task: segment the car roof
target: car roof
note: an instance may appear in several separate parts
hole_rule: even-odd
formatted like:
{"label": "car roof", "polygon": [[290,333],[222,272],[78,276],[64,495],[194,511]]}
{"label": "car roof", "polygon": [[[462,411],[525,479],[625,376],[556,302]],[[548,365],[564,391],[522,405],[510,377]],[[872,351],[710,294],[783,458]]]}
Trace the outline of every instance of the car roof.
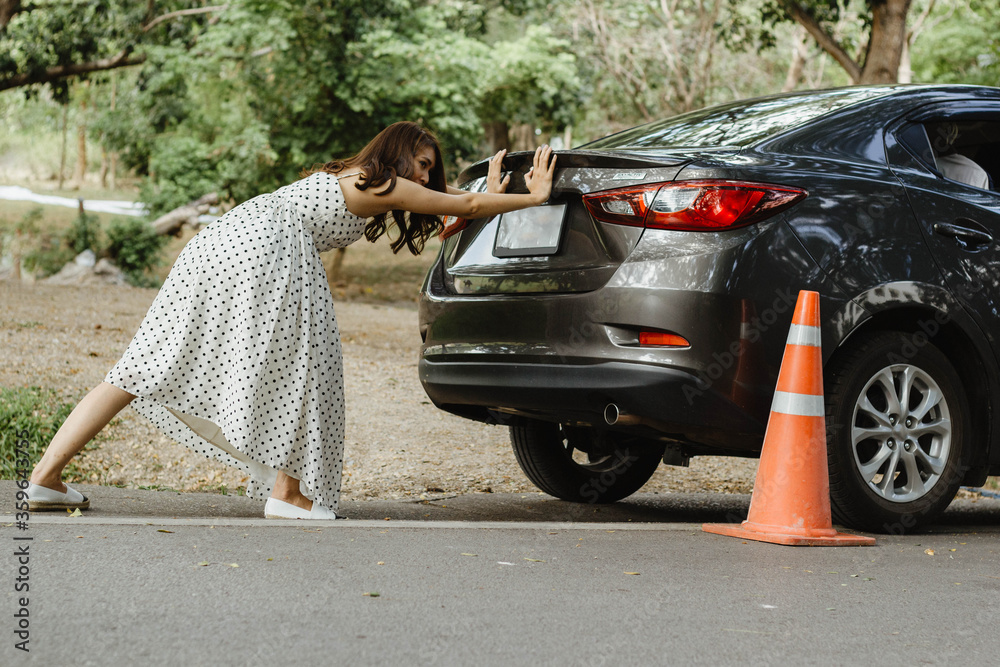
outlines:
{"label": "car roof", "polygon": [[885,93],[833,111],[794,127],[790,127],[755,144],[751,149],[760,152],[795,153],[810,152],[836,158],[867,161],[880,164],[885,162],[883,135],[886,128],[898,119],[930,104],[951,101],[980,100],[1000,100],[1000,88],[969,85],[890,84],[862,87],[873,92],[885,91]]}
{"label": "car roof", "polygon": [[845,118],[860,116],[861,130],[875,122],[881,128],[889,116],[895,117],[917,106],[935,101],[965,97],[1000,99],[1000,89],[985,86],[920,84],[882,84],[785,93],[729,102],[639,126],[617,133],[580,147],[585,150],[606,150],[637,152],[692,150],[747,149],[767,145],[769,150],[780,150],[788,138],[794,139],[803,132],[829,133],[830,129],[819,129]]}

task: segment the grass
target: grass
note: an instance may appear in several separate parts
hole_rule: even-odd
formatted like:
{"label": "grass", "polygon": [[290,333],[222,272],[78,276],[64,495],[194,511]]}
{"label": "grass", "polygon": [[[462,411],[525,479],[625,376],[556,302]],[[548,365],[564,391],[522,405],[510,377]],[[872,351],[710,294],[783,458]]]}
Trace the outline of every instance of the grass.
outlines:
{"label": "grass", "polygon": [[[4,479],[26,479],[27,473],[37,462],[53,435],[72,410],[73,404],[61,400],[54,390],[37,387],[0,388],[0,476]],[[75,471],[75,465],[71,463],[68,473],[72,475]]]}

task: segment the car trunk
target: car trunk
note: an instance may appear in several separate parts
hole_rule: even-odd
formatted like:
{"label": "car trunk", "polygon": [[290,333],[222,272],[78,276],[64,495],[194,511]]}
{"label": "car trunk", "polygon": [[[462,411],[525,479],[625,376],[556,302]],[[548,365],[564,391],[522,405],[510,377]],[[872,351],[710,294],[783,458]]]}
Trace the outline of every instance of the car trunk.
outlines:
{"label": "car trunk", "polygon": [[[444,288],[452,294],[477,295],[588,292],[604,285],[637,244],[644,228],[598,222],[590,215],[581,197],[588,193],[641,184],[671,181],[690,160],[690,155],[583,151],[560,151],[552,194],[547,205],[512,214],[468,221],[464,229],[446,240],[442,252]],[[505,170],[512,174],[508,192],[526,192],[523,176],[531,167],[532,153],[510,154],[504,161]],[[486,161],[466,170],[463,188],[472,191],[485,191]]]}

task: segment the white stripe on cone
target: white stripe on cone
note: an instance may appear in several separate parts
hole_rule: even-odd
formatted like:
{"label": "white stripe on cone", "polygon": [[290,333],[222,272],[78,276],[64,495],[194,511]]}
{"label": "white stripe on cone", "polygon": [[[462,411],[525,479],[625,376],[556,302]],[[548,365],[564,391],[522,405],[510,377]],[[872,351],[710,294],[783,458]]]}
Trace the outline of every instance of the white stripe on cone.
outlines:
{"label": "white stripe on cone", "polygon": [[819,327],[807,325],[800,325],[792,323],[790,327],[786,345],[802,345],[807,346],[820,347],[821,337]]}
{"label": "white stripe on cone", "polygon": [[772,403],[771,412],[808,417],[818,417],[826,415],[823,395],[811,395],[776,391]]}

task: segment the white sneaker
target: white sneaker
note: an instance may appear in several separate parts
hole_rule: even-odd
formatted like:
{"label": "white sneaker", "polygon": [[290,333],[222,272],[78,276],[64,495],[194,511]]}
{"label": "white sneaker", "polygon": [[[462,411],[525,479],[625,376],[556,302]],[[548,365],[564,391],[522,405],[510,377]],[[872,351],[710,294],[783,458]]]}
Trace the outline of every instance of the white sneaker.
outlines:
{"label": "white sneaker", "polygon": [[338,517],[335,512],[314,502],[311,510],[306,510],[292,504],[271,497],[265,502],[265,518],[272,519],[308,519],[334,520]]}
{"label": "white sneaker", "polygon": [[29,511],[63,510],[68,509],[88,509],[90,504],[89,500],[79,492],[67,485],[67,491],[63,492],[37,485],[30,482],[27,491]]}

